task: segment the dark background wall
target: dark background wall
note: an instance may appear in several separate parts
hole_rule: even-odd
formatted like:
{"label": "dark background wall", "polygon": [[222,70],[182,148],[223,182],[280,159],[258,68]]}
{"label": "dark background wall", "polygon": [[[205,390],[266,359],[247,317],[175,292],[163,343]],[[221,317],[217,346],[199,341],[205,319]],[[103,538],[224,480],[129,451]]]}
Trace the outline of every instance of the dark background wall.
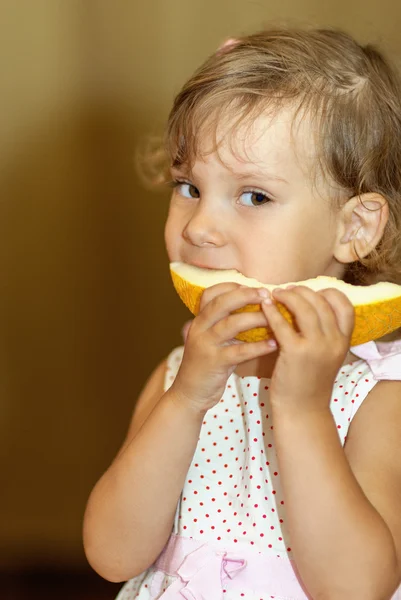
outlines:
{"label": "dark background wall", "polygon": [[0,378],[0,571],[32,569],[86,569],[81,542],[81,517],[90,489],[113,457],[125,433],[137,394],[156,363],[180,342],[180,327],[188,315],[172,288],[163,241],[163,226],[168,204],[167,194],[142,189],[133,167],[134,148],[145,134],[160,131],[175,93],[192,70],[227,37],[263,27],[269,20],[345,27],[362,41],[373,40],[397,60],[401,55],[401,4],[395,0],[326,0],[145,0],[34,0],[0,0]]}

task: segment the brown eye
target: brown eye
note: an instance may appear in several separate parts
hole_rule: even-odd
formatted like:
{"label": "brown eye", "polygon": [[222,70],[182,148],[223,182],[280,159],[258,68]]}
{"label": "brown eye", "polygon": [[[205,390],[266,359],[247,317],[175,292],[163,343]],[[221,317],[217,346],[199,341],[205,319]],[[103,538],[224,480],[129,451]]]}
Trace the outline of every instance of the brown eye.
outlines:
{"label": "brown eye", "polygon": [[180,195],[187,198],[199,198],[200,196],[199,190],[193,185],[189,183],[185,182],[177,181],[175,186],[177,189]]}
{"label": "brown eye", "polygon": [[248,191],[241,194],[241,198],[246,201],[242,201],[245,206],[258,206],[263,205],[272,201],[265,193],[257,191]]}

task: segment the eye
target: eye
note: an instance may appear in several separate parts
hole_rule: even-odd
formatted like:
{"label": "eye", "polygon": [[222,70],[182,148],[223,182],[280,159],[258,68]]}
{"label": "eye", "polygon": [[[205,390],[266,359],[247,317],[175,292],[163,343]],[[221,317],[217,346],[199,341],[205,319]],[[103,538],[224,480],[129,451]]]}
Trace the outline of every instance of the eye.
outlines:
{"label": "eye", "polygon": [[267,203],[272,201],[265,193],[258,191],[255,190],[251,191],[242,192],[241,196],[244,200],[243,204],[246,206],[259,206]]}
{"label": "eye", "polygon": [[171,183],[171,187],[177,190],[179,194],[186,198],[192,199],[195,198],[199,198],[200,196],[199,190],[192,184],[182,181],[176,180]]}

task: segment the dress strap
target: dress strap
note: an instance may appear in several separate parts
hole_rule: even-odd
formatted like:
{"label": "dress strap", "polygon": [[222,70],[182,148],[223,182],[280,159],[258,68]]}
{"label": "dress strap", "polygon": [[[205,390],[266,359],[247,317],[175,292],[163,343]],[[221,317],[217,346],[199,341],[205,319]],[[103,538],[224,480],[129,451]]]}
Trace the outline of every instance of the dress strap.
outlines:
{"label": "dress strap", "polygon": [[173,349],[167,357],[166,362],[166,370],[164,382],[164,391],[167,391],[172,384],[176,376],[182,360],[184,348],[184,346],[180,346]]}
{"label": "dress strap", "polygon": [[401,380],[401,339],[390,342],[376,342],[372,341],[359,345],[349,348],[353,354],[365,360],[368,364],[375,380]]}

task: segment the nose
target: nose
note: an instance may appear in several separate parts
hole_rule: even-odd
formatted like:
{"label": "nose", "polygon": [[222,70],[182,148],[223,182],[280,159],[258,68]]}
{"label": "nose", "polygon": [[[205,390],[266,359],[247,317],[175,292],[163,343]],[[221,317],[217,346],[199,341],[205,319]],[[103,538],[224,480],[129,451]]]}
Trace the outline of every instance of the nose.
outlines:
{"label": "nose", "polygon": [[219,216],[215,207],[205,205],[199,202],[187,224],[183,232],[184,238],[192,245],[200,247],[207,247],[205,246],[216,247],[224,245],[223,219],[221,215]]}

